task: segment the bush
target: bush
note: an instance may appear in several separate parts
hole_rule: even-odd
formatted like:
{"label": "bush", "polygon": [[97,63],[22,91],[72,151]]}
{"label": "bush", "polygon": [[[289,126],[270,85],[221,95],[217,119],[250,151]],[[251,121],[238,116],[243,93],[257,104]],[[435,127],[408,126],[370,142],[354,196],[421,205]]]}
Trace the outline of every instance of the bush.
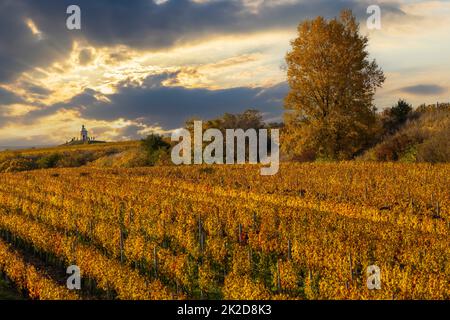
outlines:
{"label": "bush", "polygon": [[416,162],[417,158],[417,145],[412,145],[400,156],[399,161],[402,162],[411,163]]}
{"label": "bush", "polygon": [[26,171],[36,169],[36,165],[34,161],[32,159],[26,158],[15,158],[3,162],[0,166],[0,172],[15,172]]}
{"label": "bush", "polygon": [[418,147],[417,158],[418,161],[423,162],[439,163],[440,162],[450,162],[450,132],[448,132],[448,135],[440,135],[431,137],[430,139],[426,141]]}
{"label": "bush", "polygon": [[415,141],[409,136],[405,134],[399,134],[389,140],[382,143],[375,151],[376,159],[380,161],[396,161],[400,159],[401,155],[405,153],[411,146]]}
{"label": "bush", "polygon": [[86,165],[98,159],[107,159],[112,158],[129,150],[137,150],[138,155],[131,154],[126,160],[128,166],[146,166],[146,157],[142,149],[136,147],[136,143],[133,142],[128,145],[123,145],[115,144],[110,146],[106,145],[88,149],[83,146],[66,148],[64,147],[51,150],[46,150],[37,151],[33,149],[22,151],[10,151],[0,152],[0,172],[11,171],[21,171],[39,169],[44,169],[58,167],[78,167]]}
{"label": "bush", "polygon": [[45,155],[36,161],[37,167],[43,169],[52,168],[56,167],[57,164],[60,159],[61,159],[61,155],[56,153],[52,153],[54,154]]}
{"label": "bush", "polygon": [[147,156],[147,165],[154,165],[162,162],[166,162],[168,157],[168,152],[170,148],[170,144],[165,141],[162,136],[155,134],[151,134],[141,141],[141,145],[145,152]]}

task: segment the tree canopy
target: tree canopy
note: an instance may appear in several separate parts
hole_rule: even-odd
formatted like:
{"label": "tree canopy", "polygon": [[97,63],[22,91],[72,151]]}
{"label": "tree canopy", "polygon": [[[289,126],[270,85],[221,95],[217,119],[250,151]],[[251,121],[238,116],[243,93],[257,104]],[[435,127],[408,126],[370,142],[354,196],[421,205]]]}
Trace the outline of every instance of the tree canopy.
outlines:
{"label": "tree canopy", "polygon": [[282,144],[283,150],[293,158],[303,158],[350,159],[370,142],[376,121],[373,99],[376,89],[382,85],[385,79],[384,74],[375,61],[369,59],[368,47],[368,38],[360,34],[359,25],[351,11],[343,11],[338,19],[327,20],[322,17],[302,22],[298,27],[298,37],[291,42],[292,50],[287,54],[286,59],[288,69],[287,74],[290,91],[285,100],[285,120],[286,126]]}

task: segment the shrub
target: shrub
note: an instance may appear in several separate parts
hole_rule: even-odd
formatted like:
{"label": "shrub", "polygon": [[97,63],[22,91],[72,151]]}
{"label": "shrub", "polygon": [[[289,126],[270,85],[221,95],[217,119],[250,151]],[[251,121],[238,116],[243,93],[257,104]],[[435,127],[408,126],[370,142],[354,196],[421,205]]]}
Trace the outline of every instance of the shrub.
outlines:
{"label": "shrub", "polygon": [[417,145],[412,145],[400,156],[399,161],[409,163],[416,162],[417,158]]}
{"label": "shrub", "polygon": [[439,163],[440,162],[450,162],[450,129],[446,136],[445,134],[431,137],[430,139],[426,141],[418,147],[417,158],[418,161],[423,162]]}
{"label": "shrub", "polygon": [[141,141],[141,145],[145,152],[147,156],[147,165],[154,165],[166,161],[168,157],[168,151],[170,148],[170,144],[165,141],[162,136],[155,134],[151,134]]}
{"label": "shrub", "polygon": [[36,163],[38,168],[44,169],[48,168],[52,168],[56,167],[57,164],[60,159],[61,159],[61,155],[57,153],[52,153],[54,154],[45,155],[37,160]]}
{"label": "shrub", "polygon": [[0,165],[0,172],[13,172],[26,171],[36,169],[36,165],[34,161],[32,159],[26,158],[13,158],[15,159],[8,160],[4,162]]}
{"label": "shrub", "polygon": [[409,136],[405,134],[398,134],[391,139],[384,142],[378,146],[375,151],[376,159],[380,161],[398,161],[402,154],[406,152],[415,141]]}

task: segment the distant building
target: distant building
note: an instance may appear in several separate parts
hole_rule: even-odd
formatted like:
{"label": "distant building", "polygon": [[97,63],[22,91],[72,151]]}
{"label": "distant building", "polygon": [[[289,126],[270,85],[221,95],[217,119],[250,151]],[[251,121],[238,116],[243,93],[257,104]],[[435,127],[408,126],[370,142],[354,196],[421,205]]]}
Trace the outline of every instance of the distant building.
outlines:
{"label": "distant building", "polygon": [[83,142],[88,142],[90,140],[88,136],[88,132],[85,127],[83,124],[80,132],[81,140]]}
{"label": "distant building", "polygon": [[92,144],[105,143],[105,141],[99,141],[94,137],[90,137],[86,128],[85,125],[82,125],[79,138],[74,137],[70,140],[66,141],[67,142],[63,145],[73,145],[88,144]]}

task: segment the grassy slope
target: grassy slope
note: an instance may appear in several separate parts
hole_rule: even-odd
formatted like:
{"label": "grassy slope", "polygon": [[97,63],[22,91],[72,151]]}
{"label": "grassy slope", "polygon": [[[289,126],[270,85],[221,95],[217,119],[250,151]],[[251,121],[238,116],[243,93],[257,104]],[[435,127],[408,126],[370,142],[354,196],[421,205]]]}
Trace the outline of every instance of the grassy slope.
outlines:
{"label": "grassy slope", "polygon": [[23,156],[37,156],[52,153],[66,152],[83,151],[96,151],[108,149],[117,149],[122,151],[131,148],[139,146],[139,141],[124,141],[122,142],[113,142],[101,144],[94,144],[76,145],[62,146],[43,148],[35,148],[16,150],[11,151],[7,150],[0,152],[0,159],[5,158],[9,156],[14,156],[19,154]]}
{"label": "grassy slope", "polygon": [[139,141],[127,141],[123,142],[116,142],[100,144],[60,146],[59,147],[35,148],[0,152],[0,172],[7,172],[26,171],[36,169],[43,169],[55,167],[77,167],[85,165],[95,161],[99,159],[113,155],[117,155],[134,150],[139,149]]}
{"label": "grassy slope", "polygon": [[386,137],[378,144],[374,147],[366,151],[360,159],[363,160],[388,161],[418,162],[429,162],[433,163],[440,162],[450,162],[450,128],[450,108],[437,109],[425,112],[417,113],[409,120],[394,134]]}

